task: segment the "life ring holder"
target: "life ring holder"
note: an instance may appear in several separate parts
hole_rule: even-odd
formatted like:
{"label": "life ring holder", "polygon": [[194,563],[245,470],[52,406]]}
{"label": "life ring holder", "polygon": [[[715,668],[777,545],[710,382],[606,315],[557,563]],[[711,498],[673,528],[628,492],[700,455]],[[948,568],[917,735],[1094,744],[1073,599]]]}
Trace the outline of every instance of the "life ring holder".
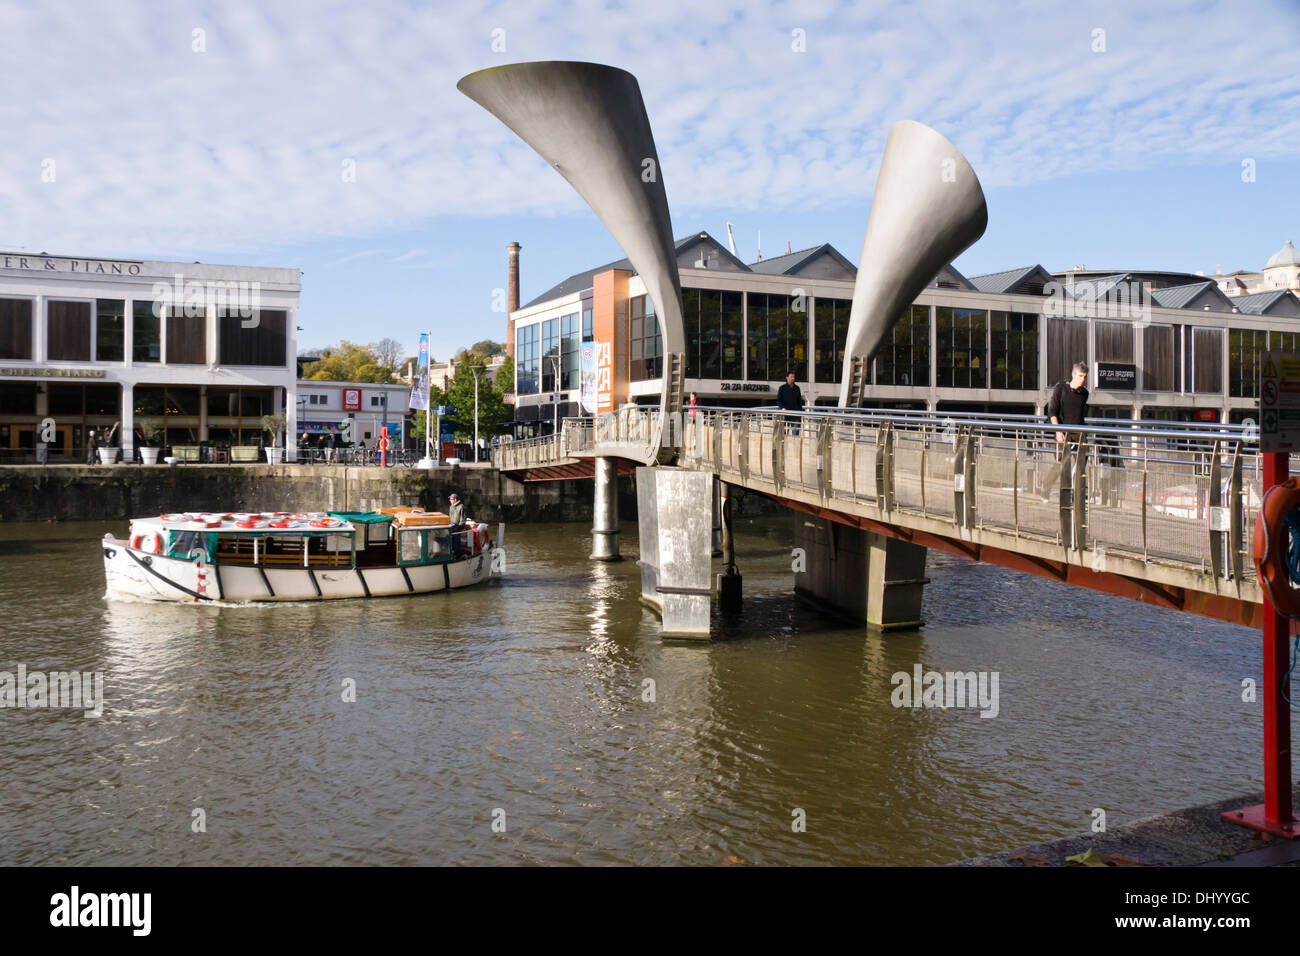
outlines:
{"label": "life ring holder", "polygon": [[1290,478],[1285,482],[1274,486],[1266,492],[1257,517],[1252,544],[1252,554],[1261,586],[1278,614],[1291,619],[1300,619],[1300,580],[1290,571],[1293,563],[1300,573],[1300,479]]}

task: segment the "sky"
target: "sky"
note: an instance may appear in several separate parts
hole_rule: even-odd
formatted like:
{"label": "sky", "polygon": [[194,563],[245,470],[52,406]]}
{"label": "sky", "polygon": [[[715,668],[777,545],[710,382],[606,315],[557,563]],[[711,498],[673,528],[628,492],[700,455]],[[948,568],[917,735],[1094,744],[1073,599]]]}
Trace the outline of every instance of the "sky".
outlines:
{"label": "sky", "polygon": [[520,242],[523,302],[568,276],[624,254],[570,186],[496,119],[456,90],[456,80],[473,70],[520,61],[568,59],[611,63],[637,76],[657,142],[676,237],[706,230],[725,243],[729,220],[743,261],[770,256],[827,242],[858,262],[883,145],[893,122],[910,118],[938,129],[968,157],[988,198],[989,229],[954,265],[968,276],[1025,265],[1189,271],[1257,269],[1288,239],[1300,238],[1300,0],[1092,2],[883,2],[735,3],[694,0],[464,3],[128,1],[0,2],[0,251],[295,267],[303,270],[299,351],[338,342],[398,338],[413,354],[419,333],[429,330],[435,359],[484,338],[505,339],[505,314],[492,308],[506,282],[506,245]]}

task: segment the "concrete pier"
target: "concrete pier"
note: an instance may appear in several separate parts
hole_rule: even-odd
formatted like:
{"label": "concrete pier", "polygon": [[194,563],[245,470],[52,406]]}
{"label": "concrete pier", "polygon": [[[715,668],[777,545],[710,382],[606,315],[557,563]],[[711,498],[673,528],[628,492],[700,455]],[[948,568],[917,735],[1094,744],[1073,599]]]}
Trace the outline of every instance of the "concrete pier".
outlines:
{"label": "concrete pier", "polygon": [[595,457],[594,462],[595,471],[594,480],[592,543],[591,559],[605,561],[620,561],[618,513],[617,460],[611,457]]}
{"label": "concrete pier", "polygon": [[814,604],[825,607],[883,630],[919,628],[926,558],[926,548],[819,518],[803,518],[795,524],[795,593]]}
{"label": "concrete pier", "polygon": [[708,639],[710,632],[712,591],[710,577],[712,561],[712,495],[713,475],[673,468],[639,467],[636,474],[642,581],[642,601],[660,612],[664,635]]}

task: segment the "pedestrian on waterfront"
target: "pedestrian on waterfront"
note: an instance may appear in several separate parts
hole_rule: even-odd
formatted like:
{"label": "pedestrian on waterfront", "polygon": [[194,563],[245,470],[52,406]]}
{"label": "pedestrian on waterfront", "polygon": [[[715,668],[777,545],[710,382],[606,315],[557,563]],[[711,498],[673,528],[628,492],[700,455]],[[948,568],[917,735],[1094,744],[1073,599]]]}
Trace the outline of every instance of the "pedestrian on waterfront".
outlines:
{"label": "pedestrian on waterfront", "polygon": [[[778,390],[777,401],[780,408],[789,411],[802,412],[804,408],[804,403],[801,392],[795,381],[795,373],[791,371],[786,374],[786,382]],[[786,420],[789,424],[789,433],[796,436],[799,432],[798,415],[787,415]]]}
{"label": "pedestrian on waterfront", "polygon": [[331,464],[337,461],[338,451],[342,444],[340,436],[338,432],[332,432],[329,438],[328,458]]}
{"label": "pedestrian on waterfront", "polygon": [[698,402],[696,392],[691,392],[688,404],[690,411],[690,416],[693,422],[698,418]]}
{"label": "pedestrian on waterfront", "polygon": [[94,429],[87,431],[86,452],[86,464],[90,465],[95,463],[97,452],[97,444]]}
{"label": "pedestrian on waterfront", "polygon": [[[1085,385],[1088,369],[1085,363],[1080,362],[1073,365],[1070,382],[1058,382],[1052,391],[1048,404],[1049,421],[1054,425],[1083,425],[1087,414],[1087,402],[1089,393]],[[1055,463],[1047,469],[1041,494],[1042,501],[1048,501],[1052,487],[1059,481],[1063,466],[1069,455],[1070,445],[1079,442],[1080,432],[1059,430],[1055,434],[1056,444]]]}

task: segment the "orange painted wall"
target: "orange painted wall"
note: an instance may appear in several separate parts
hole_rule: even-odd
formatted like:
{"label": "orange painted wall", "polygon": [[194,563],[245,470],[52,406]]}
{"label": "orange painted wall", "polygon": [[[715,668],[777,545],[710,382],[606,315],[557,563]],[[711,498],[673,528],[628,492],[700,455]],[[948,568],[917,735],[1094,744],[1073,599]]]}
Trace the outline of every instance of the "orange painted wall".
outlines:
{"label": "orange painted wall", "polygon": [[593,335],[597,344],[597,414],[611,411],[628,400],[628,285],[632,272],[623,270],[611,270],[596,275],[593,280]]}

